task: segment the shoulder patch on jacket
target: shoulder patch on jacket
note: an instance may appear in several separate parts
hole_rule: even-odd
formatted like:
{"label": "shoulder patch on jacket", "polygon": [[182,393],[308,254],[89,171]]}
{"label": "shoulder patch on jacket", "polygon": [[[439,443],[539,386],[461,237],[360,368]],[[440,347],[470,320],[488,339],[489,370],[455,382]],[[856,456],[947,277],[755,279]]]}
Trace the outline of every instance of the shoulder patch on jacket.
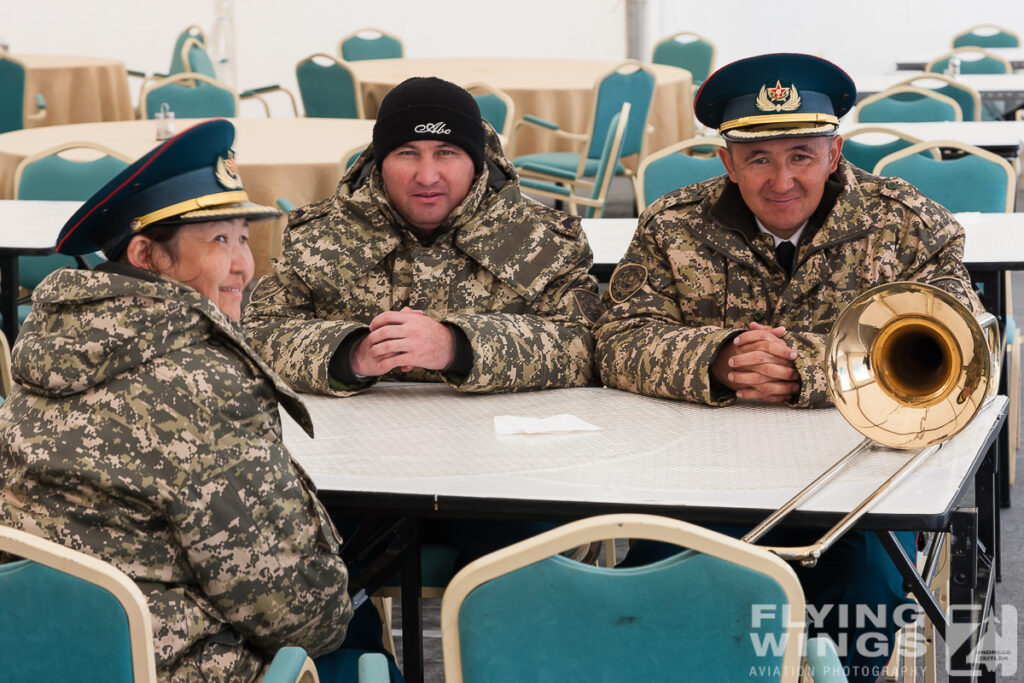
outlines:
{"label": "shoulder patch on jacket", "polygon": [[589,290],[582,288],[576,288],[571,291],[577,306],[586,321],[592,325],[600,318],[604,311],[604,307],[598,294]]}
{"label": "shoulder patch on jacket", "polygon": [[611,277],[608,288],[609,295],[614,303],[624,303],[643,287],[647,279],[648,273],[646,266],[633,263],[625,263],[618,266]]}

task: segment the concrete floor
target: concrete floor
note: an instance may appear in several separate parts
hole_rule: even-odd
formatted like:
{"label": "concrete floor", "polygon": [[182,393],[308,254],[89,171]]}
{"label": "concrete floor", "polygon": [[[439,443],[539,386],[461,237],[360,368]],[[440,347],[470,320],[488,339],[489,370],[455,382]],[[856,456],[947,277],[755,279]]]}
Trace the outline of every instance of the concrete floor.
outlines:
{"label": "concrete floor", "polygon": [[[996,588],[997,605],[1012,605],[1024,618],[1024,489],[1017,487],[1010,492],[1013,498],[1011,507],[1002,510],[1002,581]],[[425,682],[430,683],[440,683],[444,682],[440,632],[440,599],[429,599],[424,601],[424,652]],[[617,179],[608,216],[632,216],[632,194],[627,184]],[[1013,274],[1014,316],[1017,321],[1024,321],[1024,272]],[[998,679],[1010,683],[1024,683],[1024,646],[1017,654],[1017,671],[1012,675],[1004,676]],[[394,611],[394,633],[400,661],[401,641],[400,632],[401,616],[397,601]],[[949,681],[940,659],[938,682]],[[1018,625],[1019,640],[1024,641],[1024,622]],[[1015,455],[1018,466],[1024,466],[1019,450]],[[1024,197],[1018,197],[1018,207],[1024,207]],[[1021,419],[1021,427],[1024,434],[1024,419]],[[925,680],[920,674],[917,680]]]}

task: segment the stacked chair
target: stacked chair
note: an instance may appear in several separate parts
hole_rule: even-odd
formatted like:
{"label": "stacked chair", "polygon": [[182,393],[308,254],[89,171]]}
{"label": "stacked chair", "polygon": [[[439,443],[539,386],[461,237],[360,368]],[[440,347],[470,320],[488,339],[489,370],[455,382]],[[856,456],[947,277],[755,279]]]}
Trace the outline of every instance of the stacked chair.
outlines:
{"label": "stacked chair", "polygon": [[[648,68],[636,61],[626,61],[601,77],[595,82],[593,103],[588,130],[585,134],[562,130],[558,124],[527,114],[515,124],[509,146],[515,165],[523,176],[561,185],[587,188],[595,183],[590,180],[597,172],[608,137],[611,119],[621,111],[623,102],[631,105],[621,150],[621,156],[643,155],[647,121],[655,86],[655,76]],[[514,156],[516,140],[524,127],[584,146],[582,152],[550,152]],[[630,177],[636,197],[642,194],[635,172],[617,161],[614,166],[614,174]],[[580,190],[573,190],[577,196],[584,196]]]}
{"label": "stacked chair", "polygon": [[605,208],[614,171],[622,152],[630,118],[631,106],[629,102],[624,102],[619,113],[612,115],[594,171],[594,180],[589,186],[591,190],[588,195],[577,191],[579,178],[576,174],[529,160],[520,164],[520,184],[523,192],[529,195],[538,195],[567,202],[569,213],[589,218],[600,218]]}

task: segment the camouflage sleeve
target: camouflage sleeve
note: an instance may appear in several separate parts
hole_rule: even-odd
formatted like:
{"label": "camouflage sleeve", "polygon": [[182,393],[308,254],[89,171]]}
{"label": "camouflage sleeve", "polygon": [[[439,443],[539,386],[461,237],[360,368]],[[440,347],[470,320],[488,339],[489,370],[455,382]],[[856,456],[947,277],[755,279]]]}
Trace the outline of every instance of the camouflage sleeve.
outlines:
{"label": "camouflage sleeve", "polygon": [[[975,315],[985,310],[970,283],[970,278],[962,261],[965,235],[962,227],[948,211],[920,195],[917,191],[895,178],[888,181],[903,201],[889,206],[889,213],[879,220],[877,228],[867,241],[867,258],[872,260],[876,279],[865,283],[866,287],[897,281],[914,281],[934,285],[951,294]],[[814,407],[830,405],[825,374],[826,335],[791,331],[785,335],[786,342],[799,353],[796,363],[801,379],[801,392],[792,405],[800,407]]]}
{"label": "camouflage sleeve", "polygon": [[[253,399],[240,396],[222,403],[223,410],[215,414],[195,413],[187,444],[180,444],[179,453],[191,456],[167,459],[174,468],[174,494],[165,504],[165,514],[187,556],[199,588],[227,621],[247,639],[272,652],[286,643],[304,647],[312,657],[338,648],[353,612],[347,591],[348,573],[339,555],[339,539],[307,476],[290,458],[277,436],[266,433],[270,422],[266,414],[255,414],[249,419],[237,419],[235,406]],[[270,417],[277,423],[276,410]]]}
{"label": "camouflage sleeve", "polygon": [[468,375],[457,380],[445,374],[445,381],[459,390],[469,392],[506,392],[535,389],[585,386],[596,382],[593,364],[594,340],[590,325],[598,317],[600,305],[596,280],[589,273],[593,255],[584,236],[580,235],[574,243],[570,267],[552,280],[531,304],[534,312],[530,314],[490,313],[469,313],[448,315],[443,321],[458,326],[468,337],[473,353],[472,369]]}
{"label": "camouflage sleeve", "polygon": [[253,290],[250,300],[243,313],[243,322],[249,344],[285,382],[298,391],[346,397],[372,385],[372,381],[357,387],[349,387],[332,380],[328,371],[330,360],[345,338],[356,331],[368,329],[364,324],[341,320],[329,320],[316,317],[312,291],[292,270],[279,267],[274,272],[261,278]]}
{"label": "camouflage sleeve", "polygon": [[[605,295],[607,310],[595,326],[596,344],[595,359],[601,378],[606,385],[645,395],[685,400],[714,405],[726,405],[734,401],[734,394],[720,395],[713,392],[710,377],[710,366],[719,349],[734,333],[733,329],[706,325],[694,326],[684,309],[685,287],[720,287],[721,283],[706,281],[676,282],[669,259],[658,242],[659,222],[665,218],[655,215],[641,223],[626,254],[614,272]],[[702,268],[712,277],[713,267]]]}

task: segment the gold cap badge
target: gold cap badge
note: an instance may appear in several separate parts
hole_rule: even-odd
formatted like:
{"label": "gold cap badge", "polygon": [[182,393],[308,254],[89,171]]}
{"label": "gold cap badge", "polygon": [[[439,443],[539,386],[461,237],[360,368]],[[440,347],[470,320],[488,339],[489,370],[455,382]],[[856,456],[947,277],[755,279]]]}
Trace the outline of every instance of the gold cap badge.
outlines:
{"label": "gold cap badge", "polygon": [[758,110],[767,112],[776,111],[795,111],[801,107],[801,99],[794,83],[788,87],[783,87],[778,79],[776,85],[770,88],[766,84],[761,87],[756,103]]}
{"label": "gold cap badge", "polygon": [[226,153],[218,157],[215,172],[215,178],[220,185],[227,190],[241,190],[243,187],[242,181],[237,171],[237,165],[234,156],[234,151],[229,149]]}

